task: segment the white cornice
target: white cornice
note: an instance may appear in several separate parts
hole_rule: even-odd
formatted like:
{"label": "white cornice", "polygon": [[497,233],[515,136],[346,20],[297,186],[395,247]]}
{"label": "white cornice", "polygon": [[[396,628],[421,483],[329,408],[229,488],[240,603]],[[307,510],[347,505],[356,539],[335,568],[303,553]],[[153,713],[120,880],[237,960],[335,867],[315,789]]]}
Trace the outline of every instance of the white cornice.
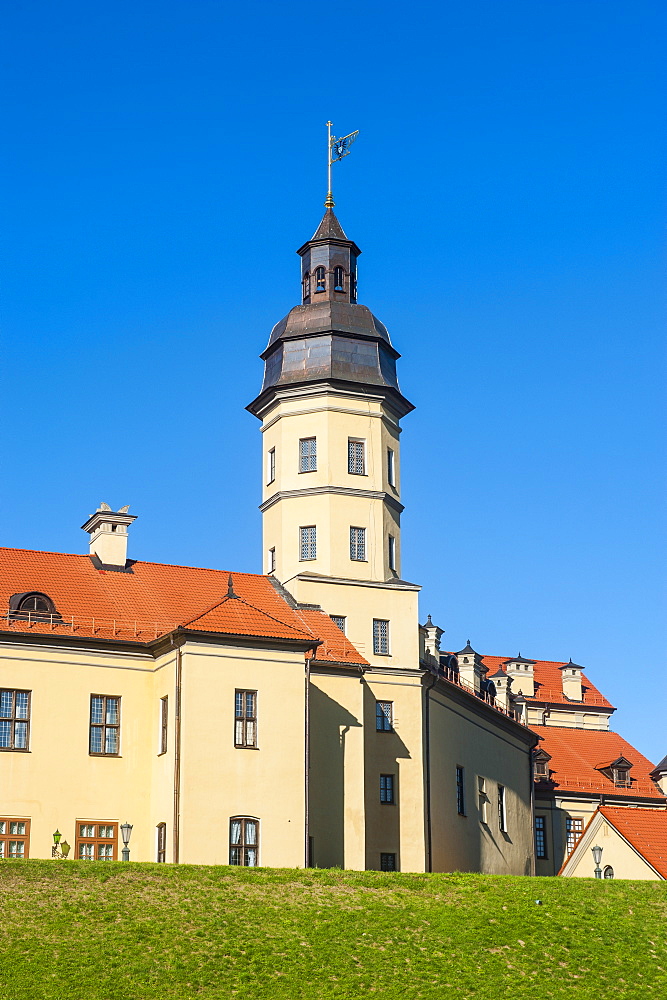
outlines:
{"label": "white cornice", "polygon": [[277,491],[259,506],[259,510],[263,513],[275,504],[281,500],[327,494],[343,495],[380,500],[401,514],[405,507],[391,495],[383,491],[375,491],[341,486],[325,485],[327,486],[307,487],[293,490]]}

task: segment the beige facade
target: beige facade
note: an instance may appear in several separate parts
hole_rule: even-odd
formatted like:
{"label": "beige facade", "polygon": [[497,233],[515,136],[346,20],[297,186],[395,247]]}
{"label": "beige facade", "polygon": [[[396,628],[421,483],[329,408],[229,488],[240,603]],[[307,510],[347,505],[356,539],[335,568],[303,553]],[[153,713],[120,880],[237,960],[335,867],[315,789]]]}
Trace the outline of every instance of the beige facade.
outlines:
{"label": "beige facade", "polygon": [[[602,848],[599,868],[603,878],[649,880],[664,880],[665,876],[642,854],[642,848],[623,835],[605,816],[597,811],[562,870],[561,874],[567,877],[594,878],[596,865],[592,850],[593,846]],[[667,837],[664,833],[661,845],[662,851],[663,871],[665,862],[664,847]],[[667,812],[664,812],[665,830],[667,835]]]}

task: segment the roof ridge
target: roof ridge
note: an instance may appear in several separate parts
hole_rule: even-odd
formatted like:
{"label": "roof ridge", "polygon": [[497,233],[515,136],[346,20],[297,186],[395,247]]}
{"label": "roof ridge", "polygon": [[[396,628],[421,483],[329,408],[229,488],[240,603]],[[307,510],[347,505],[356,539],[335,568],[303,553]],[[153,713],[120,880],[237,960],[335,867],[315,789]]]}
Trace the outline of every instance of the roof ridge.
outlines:
{"label": "roof ridge", "polygon": [[[259,608],[243,598],[236,595],[225,594],[221,599],[205,610],[182,624],[185,627],[199,620],[215,610],[228,601],[232,600],[236,600],[251,608],[265,617],[287,628],[291,628],[298,632],[304,631],[297,627],[274,616]],[[311,630],[303,633],[311,638],[315,638]]]}
{"label": "roof ridge", "polygon": [[[266,579],[265,574],[208,567],[193,566],[186,564],[178,564],[139,559],[129,559],[128,561],[134,565],[179,568],[204,572],[227,574],[231,572],[236,576],[244,576],[259,579]],[[90,553],[68,553],[56,551],[0,546],[0,552],[17,553],[27,553],[43,555],[56,555],[64,557],[90,561]]]}

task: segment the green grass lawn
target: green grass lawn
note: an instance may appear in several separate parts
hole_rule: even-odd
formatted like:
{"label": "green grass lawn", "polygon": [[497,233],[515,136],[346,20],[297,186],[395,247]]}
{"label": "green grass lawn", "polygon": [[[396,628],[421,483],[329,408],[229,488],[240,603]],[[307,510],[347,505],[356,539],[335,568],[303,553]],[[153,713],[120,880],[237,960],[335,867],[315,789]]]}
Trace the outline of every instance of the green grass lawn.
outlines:
{"label": "green grass lawn", "polygon": [[667,998],[667,883],[659,882],[605,881],[468,875],[417,875],[327,870],[244,870],[216,867],[57,861],[0,861],[0,1000],[152,1000],[156,998],[358,998],[368,994],[390,998],[531,998]]}

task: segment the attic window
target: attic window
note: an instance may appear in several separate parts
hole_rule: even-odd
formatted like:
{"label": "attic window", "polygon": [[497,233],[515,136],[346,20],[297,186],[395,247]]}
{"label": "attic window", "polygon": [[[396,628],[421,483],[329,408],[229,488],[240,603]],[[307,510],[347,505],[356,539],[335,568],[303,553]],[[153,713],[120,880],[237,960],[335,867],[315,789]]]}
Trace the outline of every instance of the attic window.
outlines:
{"label": "attic window", "polygon": [[629,775],[629,769],[626,767],[614,767],[612,770],[612,774],[615,787],[626,788],[631,787],[631,779]]}
{"label": "attic window", "polygon": [[30,592],[12,595],[10,599],[8,619],[19,621],[46,622],[61,621],[61,616],[57,611],[53,602],[46,594],[39,592]]}
{"label": "attic window", "polygon": [[544,750],[538,750],[534,755],[534,775],[536,779],[540,779],[549,780],[549,762],[551,758]]}

